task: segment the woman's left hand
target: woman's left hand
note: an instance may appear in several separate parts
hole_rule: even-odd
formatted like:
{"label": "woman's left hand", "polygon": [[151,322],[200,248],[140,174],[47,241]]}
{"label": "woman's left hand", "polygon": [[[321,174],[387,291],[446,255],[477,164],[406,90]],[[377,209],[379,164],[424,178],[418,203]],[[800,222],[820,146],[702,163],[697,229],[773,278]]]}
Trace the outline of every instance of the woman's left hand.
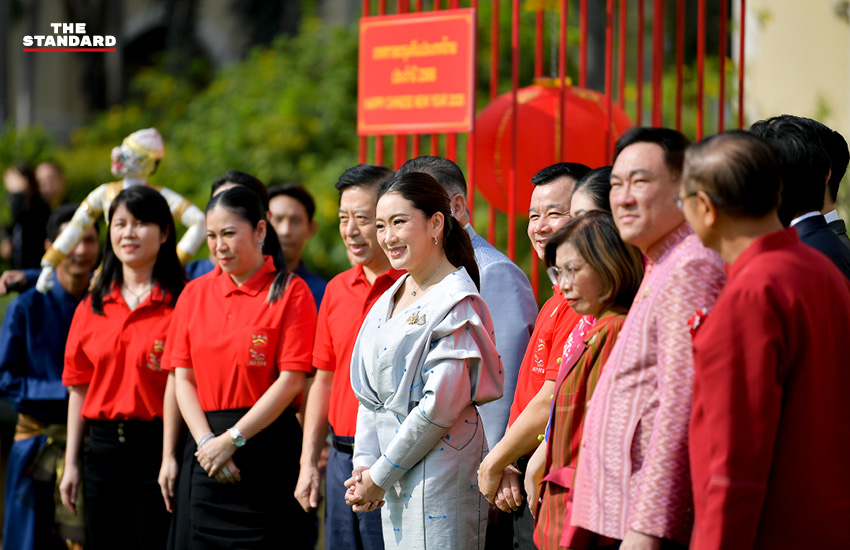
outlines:
{"label": "woman's left hand", "polygon": [[210,477],[218,477],[220,470],[228,464],[236,449],[228,432],[224,433],[207,441],[202,448],[195,452],[198,461]]}

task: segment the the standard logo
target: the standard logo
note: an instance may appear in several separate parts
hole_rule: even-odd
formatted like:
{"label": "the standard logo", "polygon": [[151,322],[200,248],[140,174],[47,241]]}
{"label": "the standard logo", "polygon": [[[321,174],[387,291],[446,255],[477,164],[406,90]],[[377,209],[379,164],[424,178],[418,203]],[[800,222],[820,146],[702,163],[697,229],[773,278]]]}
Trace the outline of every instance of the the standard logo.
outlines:
{"label": "the standard logo", "polygon": [[28,35],[23,37],[23,52],[51,51],[80,52],[116,52],[116,37],[109,35],[87,35],[85,23],[49,23],[53,30],[53,34],[45,35]]}

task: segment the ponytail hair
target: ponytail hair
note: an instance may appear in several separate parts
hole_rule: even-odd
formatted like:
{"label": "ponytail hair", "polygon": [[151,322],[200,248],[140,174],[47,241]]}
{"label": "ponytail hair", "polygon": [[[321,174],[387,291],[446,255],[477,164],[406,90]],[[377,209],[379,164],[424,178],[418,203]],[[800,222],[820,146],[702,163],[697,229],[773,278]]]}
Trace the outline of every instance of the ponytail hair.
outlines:
{"label": "ponytail hair", "polygon": [[272,304],[279,300],[285,289],[288,276],[288,272],[281,247],[278,239],[266,216],[266,212],[261,199],[255,192],[244,186],[238,185],[222,192],[212,197],[208,203],[206,209],[206,214],[218,207],[224,208],[233,213],[256,229],[260,221],[265,221],[267,228],[263,245],[262,254],[271,256],[277,272],[268,294],[267,301]]}
{"label": "ponytail hair", "polygon": [[480,277],[470,237],[464,228],[452,217],[450,199],[444,188],[430,175],[419,172],[410,172],[397,175],[383,182],[377,198],[389,193],[396,193],[409,202],[429,220],[435,212],[440,212],[444,219],[442,238],[442,247],[447,259],[452,265],[464,267],[480,291]]}

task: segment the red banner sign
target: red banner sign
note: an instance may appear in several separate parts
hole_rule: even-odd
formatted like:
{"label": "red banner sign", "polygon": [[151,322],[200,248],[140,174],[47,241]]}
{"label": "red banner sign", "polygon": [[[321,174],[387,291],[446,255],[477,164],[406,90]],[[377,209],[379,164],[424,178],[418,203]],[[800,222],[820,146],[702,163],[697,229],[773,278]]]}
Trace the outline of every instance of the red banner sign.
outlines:
{"label": "red banner sign", "polygon": [[450,133],[471,131],[473,124],[475,17],[474,8],[423,13],[362,18],[360,24],[359,56],[358,135],[374,135],[420,133]]}

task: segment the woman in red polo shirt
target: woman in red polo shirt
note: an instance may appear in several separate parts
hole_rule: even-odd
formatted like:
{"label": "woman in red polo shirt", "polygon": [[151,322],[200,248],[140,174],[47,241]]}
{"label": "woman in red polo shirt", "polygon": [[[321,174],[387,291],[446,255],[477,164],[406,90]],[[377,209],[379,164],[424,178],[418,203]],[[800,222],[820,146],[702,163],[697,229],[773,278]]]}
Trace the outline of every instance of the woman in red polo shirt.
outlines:
{"label": "woman in red polo shirt", "polygon": [[[190,508],[192,541],[206,548],[268,547],[309,548],[304,527],[308,517],[293,497],[300,453],[301,429],[295,417],[296,402],[302,392],[306,372],[310,370],[316,315],[315,300],[302,279],[288,273],[275,232],[268,230],[264,208],[256,194],[240,185],[213,196],[206,209],[207,242],[218,264],[212,273],[190,283],[178,302],[169,338],[170,349],[167,368],[175,370],[177,396],[181,411],[197,446],[197,461],[191,473]],[[263,256],[264,245],[274,250],[273,256]]]}
{"label": "woman in red polo shirt", "polygon": [[170,522],[157,481],[162,464],[177,459],[162,449],[175,449],[176,429],[165,429],[167,440],[164,447],[163,410],[167,374],[161,370],[160,362],[173,309],[185,282],[176,252],[175,227],[167,201],[154,189],[140,185],[125,189],[114,199],[109,212],[109,229],[105,247],[103,268],[89,296],[77,308],[66,344],[63,382],[69,389],[68,439],[60,491],[64,505],[76,515],[76,496],[81,477],[84,481],[84,513],[88,529],[86,548],[164,548]]}

